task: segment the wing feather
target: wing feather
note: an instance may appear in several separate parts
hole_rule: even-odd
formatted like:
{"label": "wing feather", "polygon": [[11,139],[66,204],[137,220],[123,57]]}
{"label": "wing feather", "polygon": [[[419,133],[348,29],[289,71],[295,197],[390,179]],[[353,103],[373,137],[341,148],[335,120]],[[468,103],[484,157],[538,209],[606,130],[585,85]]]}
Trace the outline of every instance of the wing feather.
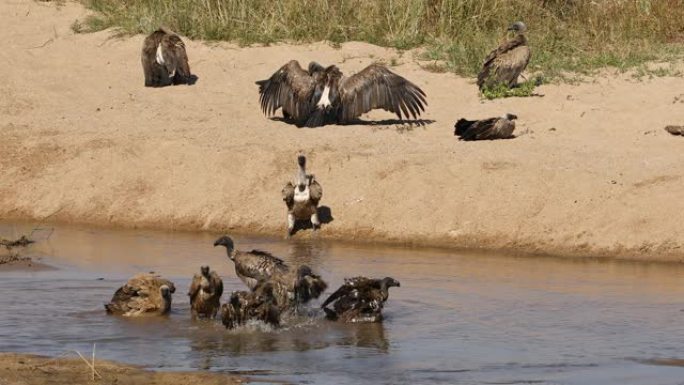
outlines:
{"label": "wing feather", "polygon": [[299,64],[296,60],[293,60],[283,66],[268,79],[255,82],[259,87],[261,109],[265,115],[273,115],[278,108],[282,108],[284,113],[288,114],[296,120],[303,120],[310,114],[312,107],[311,101],[315,86],[314,79]]}
{"label": "wing feather", "polygon": [[[477,83],[478,87],[491,86],[490,77],[493,81],[498,82],[500,77],[499,72],[505,71],[515,74],[515,81],[519,74],[528,64],[530,57],[529,47],[527,45],[527,40],[524,35],[517,35],[516,37],[505,42],[488,54],[484,61],[482,69],[478,75]],[[507,78],[512,76],[501,73]],[[506,67],[510,68],[506,71]],[[510,81],[505,82],[510,84]]]}
{"label": "wing feather", "polygon": [[380,64],[373,64],[356,74],[342,80],[340,84],[340,92],[342,107],[340,112],[342,121],[350,121],[373,109],[380,108],[395,113],[400,119],[417,118],[427,105],[425,93],[418,87],[404,78],[392,72]]}
{"label": "wing feather", "polygon": [[201,288],[201,278],[199,275],[195,274],[191,283],[191,285],[188,292],[188,296],[190,297],[191,304],[192,303],[199,292]]}
{"label": "wing feather", "polygon": [[314,205],[318,204],[322,197],[322,186],[317,182],[313,176],[311,176],[311,178],[309,186],[309,193],[310,199]]}

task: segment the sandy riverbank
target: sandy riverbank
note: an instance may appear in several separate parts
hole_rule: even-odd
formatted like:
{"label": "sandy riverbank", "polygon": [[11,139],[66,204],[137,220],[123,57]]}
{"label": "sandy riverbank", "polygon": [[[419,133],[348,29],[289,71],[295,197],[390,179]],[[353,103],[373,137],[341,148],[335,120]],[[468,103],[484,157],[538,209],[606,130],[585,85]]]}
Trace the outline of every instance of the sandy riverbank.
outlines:
{"label": "sandy riverbank", "polygon": [[[138,56],[143,36],[119,39],[110,32],[76,35],[69,28],[72,22],[88,13],[80,6],[13,0],[0,4],[0,71],[5,75],[0,87],[0,219],[43,219],[111,226],[285,234],[285,209],[279,191],[293,172],[297,150],[309,153],[310,167],[324,187],[323,205],[330,208],[333,220],[319,233],[322,238],[458,247],[503,249],[577,256],[610,256],[651,260],[683,260],[684,234],[680,229],[684,214],[684,138],[672,136],[663,130],[667,124],[684,124],[684,78],[659,78],[637,81],[625,75],[605,76],[580,85],[544,85],[538,91],[546,96],[481,102],[472,79],[427,72],[407,54],[360,43],[349,43],[336,50],[325,44],[240,48],[230,45],[186,41],[192,69],[199,77],[197,85],[145,90]],[[397,59],[395,70],[427,91],[429,108],[423,117],[435,123],[413,128],[388,123],[303,129],[265,118],[259,110],[255,80],[265,78],[292,57],[302,62],[338,63],[343,71],[354,73],[373,61]],[[520,117],[515,140],[472,143],[458,142],[452,135],[454,121],[460,117],[487,117],[513,111]],[[393,119],[390,114],[378,111],[366,116],[365,120]]]}
{"label": "sandy riverbank", "polygon": [[92,372],[89,366],[74,353],[77,358],[53,358],[24,354],[0,353],[0,385],[41,385],[45,384],[58,385],[82,385],[95,383],[108,384],[149,385],[164,385],[168,384],[179,385],[231,385],[245,382],[237,376],[210,374],[206,373],[152,372],[108,361],[95,360],[95,369],[101,377],[97,377],[96,382],[92,381]]}

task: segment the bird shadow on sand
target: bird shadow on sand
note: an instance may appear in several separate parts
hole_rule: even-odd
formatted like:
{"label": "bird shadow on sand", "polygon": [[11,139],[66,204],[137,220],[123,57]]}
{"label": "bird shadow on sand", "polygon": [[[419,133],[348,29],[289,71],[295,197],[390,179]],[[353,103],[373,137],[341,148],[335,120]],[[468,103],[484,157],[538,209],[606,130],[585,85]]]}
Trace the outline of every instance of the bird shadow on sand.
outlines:
{"label": "bird shadow on sand", "polygon": [[282,117],[271,117],[270,120],[284,123],[296,126],[300,128],[309,128],[313,129],[334,126],[351,126],[355,125],[370,126],[392,126],[394,125],[410,127],[423,127],[435,123],[435,120],[425,119],[405,120],[395,119],[373,120],[356,120],[346,123],[337,124],[335,123],[324,124],[323,126],[313,127],[299,126],[293,120]]}
{"label": "bird shadow on sand", "polygon": [[[319,220],[322,225],[326,225],[330,223],[334,220],[330,207],[326,206],[320,206],[317,208],[317,212]],[[295,224],[292,235],[294,235],[301,230],[310,230],[314,228],[309,220],[297,220]]]}

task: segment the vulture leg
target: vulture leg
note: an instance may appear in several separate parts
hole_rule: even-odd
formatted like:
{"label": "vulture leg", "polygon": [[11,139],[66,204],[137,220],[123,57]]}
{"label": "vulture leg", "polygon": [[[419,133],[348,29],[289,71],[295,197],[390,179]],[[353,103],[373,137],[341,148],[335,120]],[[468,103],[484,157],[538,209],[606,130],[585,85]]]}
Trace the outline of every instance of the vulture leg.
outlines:
{"label": "vulture leg", "polygon": [[318,230],[320,227],[320,222],[316,211],[315,213],[311,215],[311,220],[312,226],[314,230]]}
{"label": "vulture leg", "polygon": [[288,230],[287,231],[287,236],[288,238],[292,236],[294,232],[295,220],[296,222],[295,218],[294,213],[288,213],[287,220],[287,226]]}

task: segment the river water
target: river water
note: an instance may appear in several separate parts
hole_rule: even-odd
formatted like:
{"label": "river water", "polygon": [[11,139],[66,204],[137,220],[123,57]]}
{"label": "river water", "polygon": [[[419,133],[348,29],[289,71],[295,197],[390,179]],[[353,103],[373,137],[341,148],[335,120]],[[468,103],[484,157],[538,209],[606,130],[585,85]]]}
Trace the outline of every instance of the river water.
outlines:
{"label": "river water", "polygon": [[[39,242],[28,251],[58,269],[50,270],[0,272],[0,350],[57,356],[76,349],[88,356],[96,343],[98,358],[140,365],[154,370],[200,370],[246,374],[260,383],[369,384],[684,384],[684,327],[684,265],[473,254],[450,251],[363,246],[311,240],[286,240],[233,236],[238,249],[264,248],[291,263],[307,263],[324,277],[334,291],[345,277],[360,275],[379,277],[393,276],[402,286],[391,290],[383,324],[345,325],[325,321],[312,309],[312,317],[297,320],[277,331],[255,326],[227,332],[219,322],[190,320],[187,290],[191,277],[205,262],[222,275],[227,291],[244,289],[223,249],[211,246],[217,235],[144,231],[118,231],[62,226],[33,232]],[[166,318],[130,319],[107,316],[102,306],[132,273],[156,271],[176,283],[172,314]],[[28,232],[32,225],[0,223],[0,236],[8,237]]]}

